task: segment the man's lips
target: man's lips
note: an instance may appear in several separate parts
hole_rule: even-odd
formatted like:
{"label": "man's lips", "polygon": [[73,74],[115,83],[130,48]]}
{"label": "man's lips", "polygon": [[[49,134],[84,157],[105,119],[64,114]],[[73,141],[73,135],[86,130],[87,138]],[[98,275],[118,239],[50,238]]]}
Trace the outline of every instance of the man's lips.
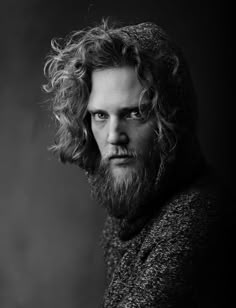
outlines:
{"label": "man's lips", "polygon": [[131,162],[134,158],[134,156],[128,155],[112,155],[109,157],[109,161],[113,162],[111,163],[120,164],[126,164]]}

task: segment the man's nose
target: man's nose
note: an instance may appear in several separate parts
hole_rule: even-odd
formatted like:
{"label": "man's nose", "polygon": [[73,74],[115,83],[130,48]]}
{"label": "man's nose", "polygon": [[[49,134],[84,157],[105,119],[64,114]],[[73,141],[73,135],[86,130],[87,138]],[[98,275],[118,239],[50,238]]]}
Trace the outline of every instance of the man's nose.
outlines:
{"label": "man's nose", "polygon": [[109,122],[108,134],[107,139],[108,143],[113,144],[127,144],[129,140],[124,123],[118,119],[116,118],[111,118]]}

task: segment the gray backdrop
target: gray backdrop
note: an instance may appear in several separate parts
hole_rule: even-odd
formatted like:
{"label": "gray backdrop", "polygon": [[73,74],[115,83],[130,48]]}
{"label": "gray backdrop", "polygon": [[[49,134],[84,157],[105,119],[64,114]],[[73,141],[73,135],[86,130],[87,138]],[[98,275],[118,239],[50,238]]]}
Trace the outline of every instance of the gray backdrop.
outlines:
{"label": "gray backdrop", "polygon": [[191,69],[195,85],[199,96],[200,122],[199,134],[205,155],[222,176],[227,185],[231,184],[233,154],[230,154],[230,122],[232,111],[230,91],[231,91],[229,72],[231,52],[230,38],[231,34],[229,9],[225,1],[223,7],[212,1],[149,1],[76,1],[2,0],[0,4],[1,41],[0,56],[0,194],[0,307],[5,308],[44,308],[72,308],[79,307],[83,308],[98,307],[101,301],[104,288],[104,269],[102,252],[98,244],[104,217],[104,211],[90,199],[88,186],[84,174],[77,167],[59,164],[46,148],[53,142],[54,128],[41,87],[44,81],[42,70],[45,57],[49,50],[51,37],[63,37],[69,32],[100,21],[102,17],[111,16],[119,20],[130,22],[153,21],[162,25],[173,38],[182,46]]}

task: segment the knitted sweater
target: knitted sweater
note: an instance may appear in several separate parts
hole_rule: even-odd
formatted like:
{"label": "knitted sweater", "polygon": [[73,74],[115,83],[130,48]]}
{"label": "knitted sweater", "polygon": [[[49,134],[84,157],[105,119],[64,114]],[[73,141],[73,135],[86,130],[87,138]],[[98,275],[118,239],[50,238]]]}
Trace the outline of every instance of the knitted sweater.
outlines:
{"label": "knitted sweater", "polygon": [[102,242],[107,268],[107,288],[105,292],[103,308],[152,308],[157,307],[161,308],[172,307],[216,307],[212,300],[212,293],[217,292],[214,288],[217,283],[215,279],[217,271],[214,264],[215,250],[212,248],[215,244],[214,238],[216,233],[218,216],[215,199],[212,194],[204,192],[198,187],[193,187],[176,195],[166,202],[159,212],[147,222],[139,233],[127,240],[121,240],[119,236],[120,225],[118,220],[108,216],[105,225]]}

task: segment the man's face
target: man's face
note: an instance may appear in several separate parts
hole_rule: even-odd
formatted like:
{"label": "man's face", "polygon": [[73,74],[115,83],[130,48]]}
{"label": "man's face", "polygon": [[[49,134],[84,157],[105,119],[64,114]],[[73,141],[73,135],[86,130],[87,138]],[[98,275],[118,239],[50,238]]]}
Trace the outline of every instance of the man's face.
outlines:
{"label": "man's face", "polygon": [[109,167],[114,180],[117,182],[123,181],[133,170],[137,170],[142,167],[143,162],[147,160],[154,141],[154,130],[153,119],[150,117],[146,118],[141,115],[139,111],[139,106],[140,96],[143,88],[138,80],[134,68],[127,66],[122,67],[104,69],[102,70],[97,70],[92,73],[92,88],[88,104],[88,110],[91,115],[91,125],[92,131],[100,152],[102,161],[106,162]]}

